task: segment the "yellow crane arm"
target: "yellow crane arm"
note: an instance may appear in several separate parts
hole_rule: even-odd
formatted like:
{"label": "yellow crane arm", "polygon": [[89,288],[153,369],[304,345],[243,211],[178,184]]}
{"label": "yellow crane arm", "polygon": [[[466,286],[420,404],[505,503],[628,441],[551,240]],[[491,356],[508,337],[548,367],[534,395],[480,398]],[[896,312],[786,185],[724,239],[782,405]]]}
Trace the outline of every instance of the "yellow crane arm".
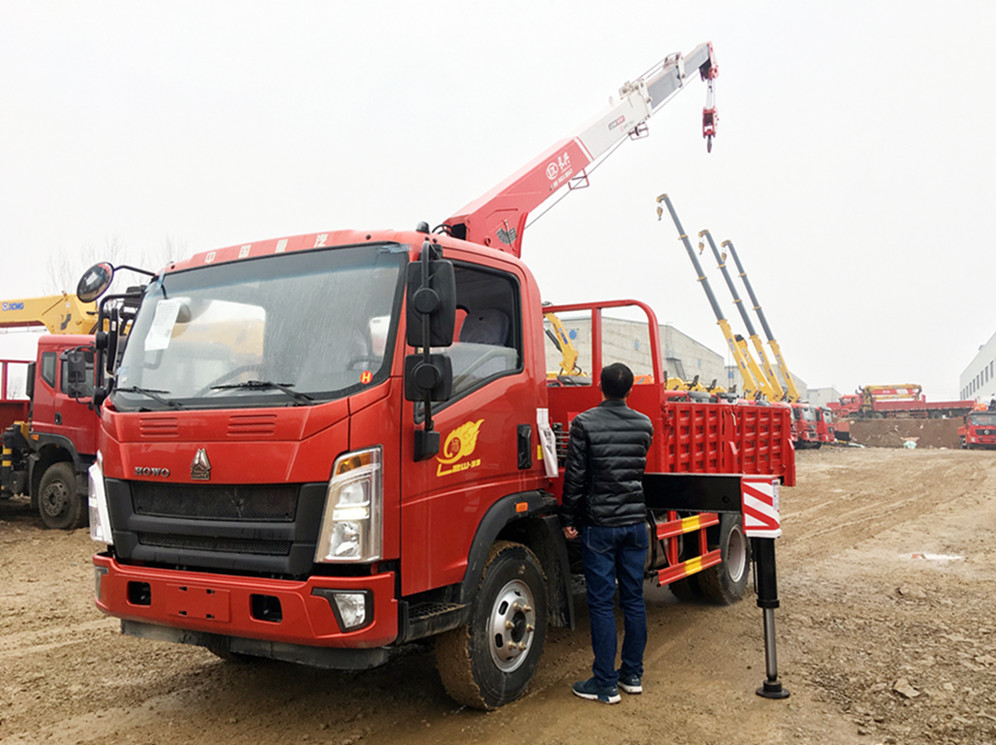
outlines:
{"label": "yellow crane arm", "polygon": [[82,303],[77,296],[64,293],[59,295],[30,298],[4,300],[0,306],[0,328],[36,327],[43,326],[52,334],[91,334],[96,326],[97,313],[95,303]]}

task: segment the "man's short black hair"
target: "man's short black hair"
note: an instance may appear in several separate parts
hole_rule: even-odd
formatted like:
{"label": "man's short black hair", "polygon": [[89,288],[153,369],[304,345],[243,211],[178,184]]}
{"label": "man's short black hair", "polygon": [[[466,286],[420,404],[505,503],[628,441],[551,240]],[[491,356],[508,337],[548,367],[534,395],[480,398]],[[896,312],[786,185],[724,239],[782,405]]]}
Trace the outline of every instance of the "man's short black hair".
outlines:
{"label": "man's short black hair", "polygon": [[633,384],[634,376],[629,367],[622,363],[614,363],[602,368],[600,379],[602,392],[606,397],[614,399],[625,399]]}

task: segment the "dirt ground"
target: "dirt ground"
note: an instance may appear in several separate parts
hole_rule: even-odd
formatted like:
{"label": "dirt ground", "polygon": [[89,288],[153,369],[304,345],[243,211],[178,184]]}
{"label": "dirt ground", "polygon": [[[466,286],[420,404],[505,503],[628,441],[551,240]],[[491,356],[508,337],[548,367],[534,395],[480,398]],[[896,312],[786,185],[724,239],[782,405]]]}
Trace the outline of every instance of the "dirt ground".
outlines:
{"label": "dirt ground", "polygon": [[489,714],[459,708],[444,695],[428,645],[409,648],[380,669],[363,673],[331,673],[272,663],[245,665],[223,662],[202,649],[119,636],[116,620],[102,616],[92,605],[92,544],[85,529],[69,533],[42,530],[22,502],[0,502],[0,543],[4,557],[0,587],[0,740],[4,744],[75,743],[147,745],[293,743],[372,745],[383,743],[672,743],[679,744],[859,743],[876,744],[996,743],[996,623],[992,578],[996,575],[996,452],[925,449],[826,448],[798,453],[799,486],[781,491],[784,535],[777,543],[781,608],[775,611],[780,678],[792,697],[777,702],[754,695],[765,677],[762,616],[752,597],[726,608],[678,604],[666,589],[647,586],[650,633],[643,693],[612,707],[573,698],[569,683],[589,676],[588,621],[581,601],[577,631],[551,630],[537,676],[523,699]]}
{"label": "dirt ground", "polygon": [[944,448],[955,449],[960,448],[960,437],[957,429],[963,425],[962,418],[940,419],[894,419],[850,420],[850,442],[877,447],[902,447],[909,441],[919,448]]}

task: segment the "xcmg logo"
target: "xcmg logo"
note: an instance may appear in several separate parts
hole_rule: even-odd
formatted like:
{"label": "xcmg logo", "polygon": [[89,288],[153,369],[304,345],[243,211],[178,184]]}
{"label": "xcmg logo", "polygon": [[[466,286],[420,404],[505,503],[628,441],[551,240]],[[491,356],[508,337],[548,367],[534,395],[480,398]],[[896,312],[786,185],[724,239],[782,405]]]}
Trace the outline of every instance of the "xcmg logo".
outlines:
{"label": "xcmg logo", "polygon": [[24,302],[3,302],[2,305],[3,311],[7,311],[24,310]]}

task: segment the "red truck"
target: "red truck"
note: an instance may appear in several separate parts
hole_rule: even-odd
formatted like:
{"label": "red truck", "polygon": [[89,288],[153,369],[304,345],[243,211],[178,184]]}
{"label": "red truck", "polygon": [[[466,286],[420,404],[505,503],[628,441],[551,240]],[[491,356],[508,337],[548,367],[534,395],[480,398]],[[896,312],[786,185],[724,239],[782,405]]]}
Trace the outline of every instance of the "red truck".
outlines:
{"label": "red truck", "polygon": [[964,423],[958,431],[962,448],[969,449],[983,448],[988,449],[996,449],[996,409],[972,411],[964,417]]}
{"label": "red truck", "polygon": [[836,441],[836,437],[833,413],[829,407],[813,407],[816,418],[818,440],[820,444],[834,444]]}
{"label": "red truck", "polygon": [[828,404],[836,418],[938,418],[963,416],[974,408],[975,401],[969,400],[929,402],[921,392],[919,385],[903,385],[901,386],[865,386],[854,394],[846,394],[841,396],[838,402],[832,402]]}
{"label": "red truck", "polygon": [[[3,302],[0,327],[46,326],[52,333],[39,336],[35,361],[23,364],[27,400],[11,400],[8,391],[10,361],[3,363],[3,399],[0,403],[3,457],[0,473],[0,499],[20,494],[29,495],[45,527],[59,529],[73,529],[85,524],[87,517],[87,471],[95,456],[98,418],[89,404],[94,382],[93,355],[93,330],[96,313],[94,308],[71,294]],[[81,363],[71,372],[68,359],[72,355]]]}
{"label": "red truck", "polygon": [[[266,657],[335,669],[363,669],[382,664],[405,642],[434,636],[439,673],[452,698],[474,707],[492,709],[521,696],[537,666],[548,626],[573,627],[572,571],[577,568],[577,546],[564,541],[557,516],[566,436],[573,416],[601,400],[595,381],[603,364],[602,310],[635,305],[657,329],[654,312],[636,301],[544,307],[537,282],[517,254],[525,215],[586,164],[590,146],[565,149],[561,144],[516,178],[446,221],[440,231],[333,231],[244,244],[199,254],[162,272],[146,286],[134,317],[104,300],[100,307],[110,326],[131,327],[123,352],[98,346],[99,367],[114,377],[95,397],[102,402],[99,456],[91,469],[90,534],[108,548],[95,555],[96,605],[121,620],[125,634],[202,645],[224,657]],[[741,507],[744,495],[795,484],[787,408],[671,400],[660,382],[635,386],[629,404],[651,416],[656,428],[645,481],[649,509],[647,575],[681,595],[729,604],[743,595],[751,566]],[[590,312],[593,347],[590,382],[568,386],[546,379],[544,312]],[[704,44],[680,61],[673,57],[636,88],[642,95],[690,70],[711,74],[712,50]],[[658,334],[650,333],[655,381],[664,380]],[[638,127],[615,110],[597,131]],[[82,283],[98,288],[112,273],[107,265],[93,268]],[[523,198],[522,184],[542,184],[551,183]]]}
{"label": "red truck", "polygon": [[800,449],[819,448],[822,442],[820,438],[816,408],[809,403],[797,401],[789,404],[792,416],[792,432],[793,442],[796,448]]}

